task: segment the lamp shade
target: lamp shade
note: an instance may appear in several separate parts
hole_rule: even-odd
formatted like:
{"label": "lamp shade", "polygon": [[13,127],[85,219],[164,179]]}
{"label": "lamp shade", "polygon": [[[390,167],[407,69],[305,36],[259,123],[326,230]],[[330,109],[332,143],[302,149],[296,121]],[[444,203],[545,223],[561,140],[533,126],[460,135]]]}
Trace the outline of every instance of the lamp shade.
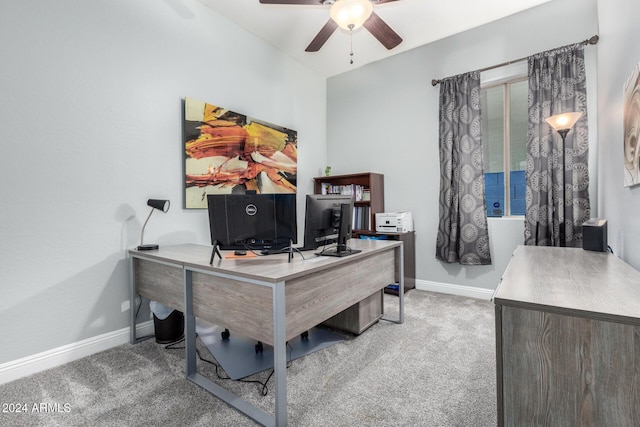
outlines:
{"label": "lamp shade", "polygon": [[161,210],[165,213],[169,210],[170,202],[169,200],[152,199],[148,199],[147,205],[155,209]]}
{"label": "lamp shade", "polygon": [[338,0],[330,7],[330,17],[342,28],[350,31],[361,27],[370,16],[373,11],[373,7],[370,0]]}
{"label": "lamp shade", "polygon": [[584,113],[580,112],[570,112],[568,113],[564,113],[552,116],[545,119],[548,124],[556,131],[565,130],[571,129]]}

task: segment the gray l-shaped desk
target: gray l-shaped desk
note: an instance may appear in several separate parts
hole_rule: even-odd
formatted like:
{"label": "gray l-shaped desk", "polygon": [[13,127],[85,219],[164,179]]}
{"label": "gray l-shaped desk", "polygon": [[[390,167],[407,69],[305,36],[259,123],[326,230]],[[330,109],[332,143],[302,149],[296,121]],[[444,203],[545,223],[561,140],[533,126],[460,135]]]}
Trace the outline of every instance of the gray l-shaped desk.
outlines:
{"label": "gray l-shaped desk", "polygon": [[[306,261],[296,254],[292,263],[287,263],[287,254],[243,259],[217,259],[210,265],[211,247],[192,244],[162,247],[154,251],[129,250],[131,267],[131,307],[135,306],[135,299],[138,294],[185,312],[186,377],[261,424],[282,426],[287,425],[286,342],[396,281],[396,277],[400,278],[399,306],[398,319],[386,319],[402,324],[404,316],[403,246],[401,241],[352,240],[348,244],[362,252],[341,258],[315,256],[310,252],[305,253]],[[217,325],[233,325],[234,332],[272,346],[274,350],[275,414],[271,415],[243,400],[197,372],[195,340],[195,317]],[[135,310],[131,309],[131,342],[136,343]]]}

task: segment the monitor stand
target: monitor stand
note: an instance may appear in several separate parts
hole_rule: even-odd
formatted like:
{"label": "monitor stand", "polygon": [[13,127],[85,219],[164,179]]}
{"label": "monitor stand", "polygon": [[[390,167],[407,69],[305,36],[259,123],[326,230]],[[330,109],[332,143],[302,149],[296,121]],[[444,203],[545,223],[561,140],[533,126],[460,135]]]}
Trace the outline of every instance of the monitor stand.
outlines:
{"label": "monitor stand", "polygon": [[222,257],[219,251],[218,245],[218,241],[216,240],[214,240],[213,245],[212,252],[210,260],[210,265],[212,265],[215,258],[216,253],[221,260],[222,260]]}
{"label": "monitor stand", "polygon": [[293,259],[294,253],[293,240],[290,240],[289,246],[287,251],[288,255],[288,263],[292,263],[291,262]]}
{"label": "monitor stand", "polygon": [[331,248],[326,249],[316,254],[318,255],[323,256],[343,257],[361,252],[361,250],[351,249],[345,245],[338,245],[338,246]]}

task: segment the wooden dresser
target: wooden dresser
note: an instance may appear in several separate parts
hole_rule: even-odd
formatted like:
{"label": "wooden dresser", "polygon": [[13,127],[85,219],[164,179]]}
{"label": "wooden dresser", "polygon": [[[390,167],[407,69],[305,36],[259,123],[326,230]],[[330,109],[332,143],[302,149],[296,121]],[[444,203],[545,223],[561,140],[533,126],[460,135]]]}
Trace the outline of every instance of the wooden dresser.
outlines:
{"label": "wooden dresser", "polygon": [[640,426],[640,273],[612,254],[572,248],[518,246],[495,293],[498,426]]}

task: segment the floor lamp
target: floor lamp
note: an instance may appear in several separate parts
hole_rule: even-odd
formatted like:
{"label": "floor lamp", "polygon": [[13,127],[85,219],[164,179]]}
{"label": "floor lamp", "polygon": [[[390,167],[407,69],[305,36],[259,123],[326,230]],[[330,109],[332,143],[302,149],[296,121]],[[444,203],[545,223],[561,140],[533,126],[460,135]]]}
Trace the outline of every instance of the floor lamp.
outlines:
{"label": "floor lamp", "polygon": [[560,246],[566,246],[566,196],[565,173],[566,164],[565,159],[565,147],[566,137],[571,129],[584,113],[580,112],[570,112],[552,116],[545,119],[548,124],[561,136],[562,140],[562,206],[563,220],[560,226]]}

